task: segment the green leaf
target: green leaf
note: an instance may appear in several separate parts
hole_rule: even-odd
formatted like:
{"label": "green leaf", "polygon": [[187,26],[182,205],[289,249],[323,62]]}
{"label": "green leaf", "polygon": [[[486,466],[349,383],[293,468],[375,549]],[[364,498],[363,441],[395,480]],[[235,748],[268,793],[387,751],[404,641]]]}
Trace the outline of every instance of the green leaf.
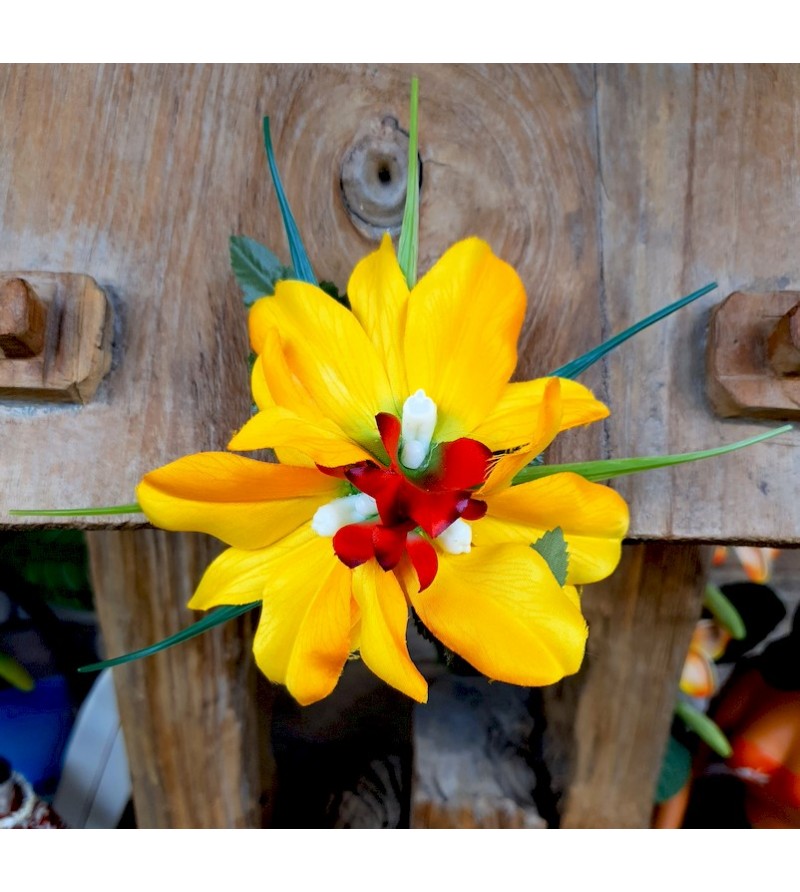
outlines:
{"label": "green leaf", "polygon": [[417,78],[412,78],[411,83],[409,137],[409,149],[407,171],[407,193],[398,247],[397,259],[409,287],[413,288],[417,281],[419,214],[419,179],[418,156],[418,102],[419,86]]}
{"label": "green leaf", "polygon": [[668,741],[667,748],[661,766],[655,797],[656,804],[663,803],[679,792],[686,784],[690,778],[692,758],[688,749],[671,735]]}
{"label": "green leaf", "polygon": [[792,430],[792,425],[785,425],[747,439],[711,449],[675,455],[601,460],[566,464],[548,465],[529,465],[522,469],[512,480],[515,485],[559,473],[570,472],[578,474],[588,480],[596,482],[645,471],[674,466],[722,455],[756,444]]}
{"label": "green leaf", "polygon": [[134,513],[143,513],[137,502],[132,504],[92,508],[58,509],[10,509],[8,513],[13,516],[32,516],[55,517],[88,516],[116,515]]}
{"label": "green leaf", "polygon": [[306,252],[296,223],[292,213],[280,179],[274,155],[270,131],[269,118],[265,117],[263,121],[264,140],[268,163],[281,213],[289,247],[293,267],[297,279],[316,285],[317,281]]}
{"label": "green leaf", "polygon": [[569,557],[567,546],[561,527],[556,527],[555,529],[545,532],[531,547],[544,558],[560,586],[566,585]]}
{"label": "green leaf", "polygon": [[551,372],[551,376],[566,378],[575,378],[608,353],[636,334],[717,288],[717,283],[710,283],[702,288],[657,311],[643,319],[584,354]]}
{"label": "green leaf", "polygon": [[703,604],[712,614],[720,625],[726,629],[736,641],[746,638],[746,628],[743,620],[739,612],[718,586],[708,583],[705,589]]}
{"label": "green leaf", "polygon": [[231,267],[242,290],[245,305],[249,306],[260,297],[273,295],[276,281],[293,277],[293,270],[283,265],[271,251],[259,242],[244,236],[230,236],[229,247]]}
{"label": "green leaf", "polygon": [[335,283],[327,280],[319,281],[319,288],[338,302],[348,309],[350,309],[350,305],[349,300],[346,294],[340,294],[338,287]]}
{"label": "green leaf", "polygon": [[187,641],[204,633],[212,628],[235,618],[259,606],[262,602],[256,602],[241,606],[227,606],[216,609],[191,626],[148,647],[111,659],[79,668],[78,672],[84,673],[98,671],[147,657],[173,646]]}
{"label": "green leaf", "polygon": [[35,681],[25,668],[8,654],[0,653],[0,679],[4,680],[14,687],[24,692],[29,692],[33,690],[35,686]]}
{"label": "green leaf", "polygon": [[726,758],[732,754],[732,748],[727,738],[717,724],[697,708],[683,700],[679,700],[676,705],[675,712],[684,722],[688,728],[698,735],[709,747],[722,757]]}

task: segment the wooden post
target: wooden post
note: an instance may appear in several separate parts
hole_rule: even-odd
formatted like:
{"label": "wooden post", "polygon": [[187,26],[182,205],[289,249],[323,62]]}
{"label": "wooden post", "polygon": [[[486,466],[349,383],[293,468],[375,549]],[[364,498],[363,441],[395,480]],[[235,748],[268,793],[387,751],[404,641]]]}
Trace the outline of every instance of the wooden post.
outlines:
{"label": "wooden post", "polygon": [[620,567],[608,581],[586,588],[583,603],[590,627],[589,649],[585,667],[576,683],[582,684],[572,732],[574,757],[572,777],[562,815],[563,828],[632,828],[649,826],[654,792],[674,710],[678,683],[692,631],[700,613],[706,570],[703,549],[698,545],[650,543],[625,547]]}
{"label": "wooden post", "polygon": [[[270,803],[262,801],[262,790],[269,789],[273,766],[267,743],[270,717],[268,702],[259,713],[252,707],[256,697],[256,672],[250,652],[254,619],[252,613],[152,657],[113,669],[119,707],[132,776],[137,825],[146,828],[200,828],[259,827],[267,819]],[[196,618],[184,607],[206,566],[220,549],[209,537],[142,530],[89,533],[87,538],[98,613],[109,657],[149,645],[188,626]]]}

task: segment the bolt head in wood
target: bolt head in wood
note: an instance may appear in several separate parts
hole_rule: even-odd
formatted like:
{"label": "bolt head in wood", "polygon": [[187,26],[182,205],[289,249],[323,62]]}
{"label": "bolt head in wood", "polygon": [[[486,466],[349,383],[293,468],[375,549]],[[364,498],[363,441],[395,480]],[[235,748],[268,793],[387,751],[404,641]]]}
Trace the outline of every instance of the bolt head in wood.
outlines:
{"label": "bolt head in wood", "polygon": [[5,359],[24,359],[36,356],[41,352],[44,344],[45,322],[45,308],[28,283],[22,278],[12,278],[0,284],[0,350]]}
{"label": "bolt head in wood", "polygon": [[782,317],[769,337],[767,345],[767,353],[770,364],[777,374],[787,376],[800,376],[800,303],[798,303]]}

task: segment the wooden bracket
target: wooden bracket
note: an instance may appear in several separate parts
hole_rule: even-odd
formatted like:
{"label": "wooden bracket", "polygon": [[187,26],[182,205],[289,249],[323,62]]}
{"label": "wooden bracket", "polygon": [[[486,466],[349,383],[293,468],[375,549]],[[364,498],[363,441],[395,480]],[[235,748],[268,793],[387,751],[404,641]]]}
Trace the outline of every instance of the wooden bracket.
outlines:
{"label": "wooden bracket", "polygon": [[735,292],[715,308],[711,317],[706,357],[708,396],[717,414],[723,417],[741,416],[791,420],[800,418],[800,314],[797,310],[800,299],[800,292],[781,292],[759,293]]}
{"label": "wooden bracket", "polygon": [[111,345],[113,324],[111,308],[103,291],[91,277],[82,274],[35,272],[11,272],[0,277],[0,398],[33,401],[86,403],[91,399],[111,364]]}

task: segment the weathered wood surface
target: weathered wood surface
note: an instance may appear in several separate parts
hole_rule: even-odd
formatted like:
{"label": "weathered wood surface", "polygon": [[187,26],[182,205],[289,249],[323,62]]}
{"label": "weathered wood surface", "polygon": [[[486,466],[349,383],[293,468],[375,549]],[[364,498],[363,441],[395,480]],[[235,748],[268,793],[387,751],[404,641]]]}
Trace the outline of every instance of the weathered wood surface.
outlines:
{"label": "weathered wood surface", "polygon": [[[734,441],[775,424],[714,418],[705,394],[704,341],[710,308],[734,291],[768,292],[800,288],[800,166],[798,156],[800,69],[796,66],[605,66],[598,69],[597,107],[603,252],[603,304],[609,330],[618,330],[668,300],[715,280],[720,289],[619,350],[608,360],[607,390],[614,414],[609,422],[607,447],[612,455],[674,453]],[[792,432],[751,450],[709,462],[620,479],[617,488],[631,502],[632,532],[638,538],[737,540],[768,544],[800,544],[800,502],[792,484],[800,475],[799,434]]]}
{"label": "weathered wood surface", "polygon": [[[228,235],[246,233],[287,253],[261,142],[261,116],[270,113],[282,176],[318,274],[345,285],[353,264],[373,246],[350,222],[340,195],[341,163],[364,132],[389,115],[407,126],[409,68],[393,66],[271,66],[7,66],[0,69],[0,269],[76,270],[93,276],[113,299],[117,316],[113,367],[90,406],[34,408],[0,404],[0,524],[10,524],[7,507],[126,504],[143,472],[185,453],[224,446],[249,413],[245,315],[228,265]],[[600,338],[593,103],[592,68],[430,66],[421,68],[422,269],[456,239],[478,232],[520,270],[530,287],[529,323],[522,347],[525,372],[545,371]],[[600,428],[574,437],[583,453],[600,451]],[[103,523],[125,524],[124,516]]]}
{"label": "weathered wood surface", "polygon": [[562,814],[562,827],[611,828],[648,827],[657,780],[677,697],[678,682],[694,626],[700,615],[707,556],[700,546],[650,543],[625,547],[619,571],[607,581],[586,588],[582,602],[591,629],[587,657],[579,676],[564,683],[579,689],[572,727],[571,768]]}
{"label": "weathered wood surface", "polygon": [[[6,66],[0,69],[0,228],[0,268],[87,272],[108,290],[118,312],[114,367],[91,406],[38,408],[0,405],[0,524],[9,506],[127,503],[141,473],[183,453],[222,446],[248,414],[245,320],[227,262],[227,235],[242,231],[281,249],[283,237],[260,142],[260,116],[270,112],[284,180],[318,272],[342,284],[371,242],[349,222],[340,194],[341,163],[362,136],[387,116],[406,121],[409,68],[395,66]],[[720,281],[720,297],[735,289],[765,290],[798,287],[800,268],[797,252],[799,181],[795,147],[797,68],[761,66],[675,67],[421,66],[422,269],[455,239],[477,231],[521,271],[530,300],[519,374],[544,373],[642,314],[710,279]],[[758,430],[758,424],[713,419],[703,389],[703,338],[711,297],[627,345],[587,379],[615,411],[606,428],[570,435],[556,457],[645,454],[715,445]],[[791,433],[750,453],[679,471],[662,471],[618,483],[632,505],[634,537],[798,542],[800,504],[787,498],[783,481],[798,476],[796,437]]]}
{"label": "weathered wood surface", "polygon": [[[271,804],[261,794],[271,786],[272,763],[269,748],[269,702],[256,706],[256,670],[249,656],[253,627],[251,614],[154,657],[114,668],[114,680],[132,776],[134,801],[139,828],[198,828],[261,827]],[[114,656],[149,645],[188,626],[194,615],[184,607],[207,564],[219,550],[209,537],[143,530],[93,533],[88,536],[93,585],[108,656]]]}

